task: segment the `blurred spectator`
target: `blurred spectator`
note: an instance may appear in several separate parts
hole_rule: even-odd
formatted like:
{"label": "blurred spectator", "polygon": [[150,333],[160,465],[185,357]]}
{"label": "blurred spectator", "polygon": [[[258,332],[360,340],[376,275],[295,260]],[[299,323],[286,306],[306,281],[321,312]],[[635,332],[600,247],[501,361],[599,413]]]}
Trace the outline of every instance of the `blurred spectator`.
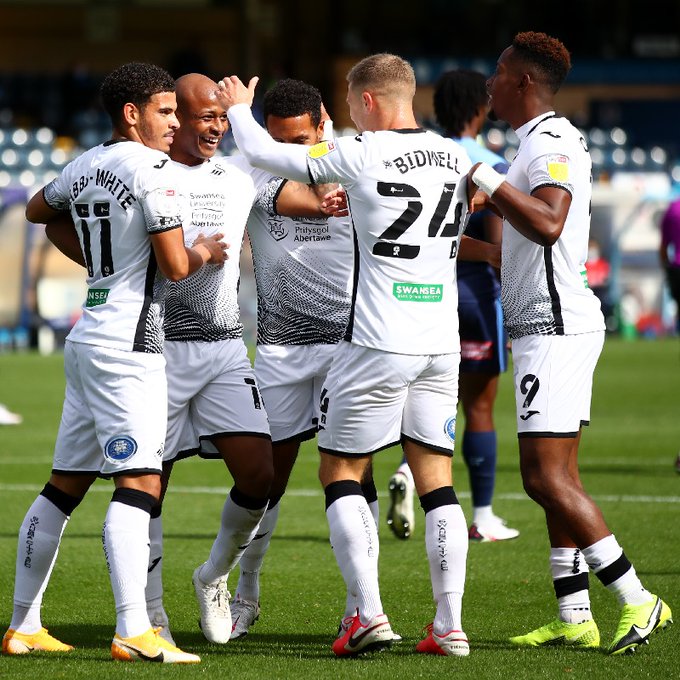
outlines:
{"label": "blurred spectator", "polygon": [[[610,296],[610,275],[611,269],[610,264],[603,256],[598,242],[594,239],[590,239],[588,245],[588,254],[585,266],[588,285],[600,301],[602,312],[607,322],[613,313],[613,306]],[[607,327],[610,327],[608,322]]]}
{"label": "blurred spectator", "polygon": [[670,293],[676,304],[676,330],[680,331],[680,199],[676,199],[670,204],[661,221],[661,234],[660,257],[661,264],[665,271]]}

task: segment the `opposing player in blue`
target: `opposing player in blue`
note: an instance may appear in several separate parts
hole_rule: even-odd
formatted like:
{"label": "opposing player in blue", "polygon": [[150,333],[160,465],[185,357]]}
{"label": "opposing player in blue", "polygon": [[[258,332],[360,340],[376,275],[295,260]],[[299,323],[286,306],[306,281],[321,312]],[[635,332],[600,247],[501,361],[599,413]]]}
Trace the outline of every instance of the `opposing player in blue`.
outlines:
{"label": "opposing player in blue", "polygon": [[[506,336],[504,332],[500,299],[500,286],[497,273],[487,262],[466,260],[461,253],[457,267],[459,328],[461,340],[459,395],[465,418],[462,446],[462,454],[468,469],[472,495],[473,515],[468,534],[470,540],[484,542],[512,539],[519,535],[519,530],[510,527],[492,511],[497,451],[497,440],[493,417],[493,409],[498,387],[499,373],[505,371],[507,366]],[[484,161],[503,175],[509,167],[504,159],[476,141],[488,114],[488,99],[485,76],[476,71],[461,69],[446,72],[438,79],[434,94],[434,108],[437,121],[446,135],[451,137],[465,149],[473,163]],[[394,534],[401,539],[409,539],[414,527],[413,496],[414,487],[407,461],[403,460],[389,482],[390,502],[387,521]],[[465,233],[477,239],[499,244],[501,239],[502,220],[490,210],[472,214]]]}

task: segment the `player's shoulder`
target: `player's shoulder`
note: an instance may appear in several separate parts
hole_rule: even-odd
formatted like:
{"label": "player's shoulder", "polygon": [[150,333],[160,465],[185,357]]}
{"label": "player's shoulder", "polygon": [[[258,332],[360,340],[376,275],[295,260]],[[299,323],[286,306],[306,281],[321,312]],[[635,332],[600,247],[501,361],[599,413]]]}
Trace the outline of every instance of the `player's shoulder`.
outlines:
{"label": "player's shoulder", "polygon": [[548,148],[563,147],[567,147],[579,142],[582,136],[579,130],[566,117],[560,116],[554,116],[539,123],[533,133],[528,135],[526,142],[533,148],[550,147]]}

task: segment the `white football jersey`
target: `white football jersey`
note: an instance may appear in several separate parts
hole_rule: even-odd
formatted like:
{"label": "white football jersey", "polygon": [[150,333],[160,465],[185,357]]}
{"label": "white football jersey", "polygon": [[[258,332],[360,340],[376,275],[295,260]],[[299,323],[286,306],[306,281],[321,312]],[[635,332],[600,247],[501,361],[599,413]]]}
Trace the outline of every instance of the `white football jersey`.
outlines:
{"label": "white football jersey", "polygon": [[288,345],[335,344],[343,338],[349,318],[352,257],[351,229],[348,218],[292,218],[279,215],[276,210],[276,200],[287,180],[270,176],[270,180],[259,194],[248,221],[248,232],[252,248],[258,300],[258,321],[257,344]]}
{"label": "white football jersey", "polygon": [[166,301],[165,320],[165,336],[168,341],[214,341],[242,337],[242,328],[237,297],[240,273],[239,260],[247,218],[258,191],[270,177],[270,173],[253,168],[243,157],[212,158],[196,166],[188,166],[171,161],[179,176],[184,195],[188,202],[188,213],[184,223],[185,245],[191,246],[200,233],[207,236],[223,232],[223,239],[230,247],[227,252],[228,258],[223,265],[205,265],[187,279],[169,283]]}
{"label": "white football jersey", "polygon": [[359,345],[402,354],[425,355],[451,353],[460,351],[457,308],[456,261],[459,240],[467,218],[465,177],[471,164],[466,152],[454,141],[422,129],[372,131],[321,143],[309,149],[307,162],[310,175],[315,183],[340,182],[347,192],[353,228],[354,250],[352,309],[345,339]]}
{"label": "white football jersey", "polygon": [[59,176],[44,188],[44,197],[48,205],[58,210],[70,210],[77,231],[87,268],[88,293],[81,316],[68,336],[72,341],[134,351],[162,353],[162,308],[164,288],[167,281],[158,271],[149,235],[181,227],[181,198],[166,154],[131,141],[112,141],[92,148],[67,165]]}
{"label": "white football jersey", "polygon": [[506,220],[503,227],[502,245],[501,296],[506,327],[512,339],[534,334],[566,335],[604,330],[604,323],[599,300],[588,287],[585,268],[590,228],[590,206],[592,190],[591,159],[582,135],[567,119],[547,113],[526,123],[516,131],[520,141],[519,150],[508,171],[507,182],[528,195],[542,187],[560,187],[572,194],[572,200],[562,233],[553,246],[542,246],[524,237]]}

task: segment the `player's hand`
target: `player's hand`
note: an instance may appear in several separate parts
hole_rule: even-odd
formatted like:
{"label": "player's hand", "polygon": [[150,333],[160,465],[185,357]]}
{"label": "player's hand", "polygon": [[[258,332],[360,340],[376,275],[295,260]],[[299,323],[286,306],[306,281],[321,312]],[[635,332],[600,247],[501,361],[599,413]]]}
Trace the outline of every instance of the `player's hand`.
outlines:
{"label": "player's hand", "polygon": [[244,84],[237,76],[227,76],[218,82],[217,98],[227,111],[234,104],[245,103],[252,107],[256,87],[260,77],[255,76],[250,79],[247,88]]}
{"label": "player's hand", "polygon": [[219,233],[209,236],[205,236],[200,232],[191,247],[201,246],[207,250],[210,256],[206,263],[221,265],[228,257],[227,250],[230,245],[221,240],[225,234]]}
{"label": "player's hand", "polygon": [[324,195],[321,204],[321,209],[324,214],[336,217],[344,217],[349,214],[345,190],[339,187]]}

